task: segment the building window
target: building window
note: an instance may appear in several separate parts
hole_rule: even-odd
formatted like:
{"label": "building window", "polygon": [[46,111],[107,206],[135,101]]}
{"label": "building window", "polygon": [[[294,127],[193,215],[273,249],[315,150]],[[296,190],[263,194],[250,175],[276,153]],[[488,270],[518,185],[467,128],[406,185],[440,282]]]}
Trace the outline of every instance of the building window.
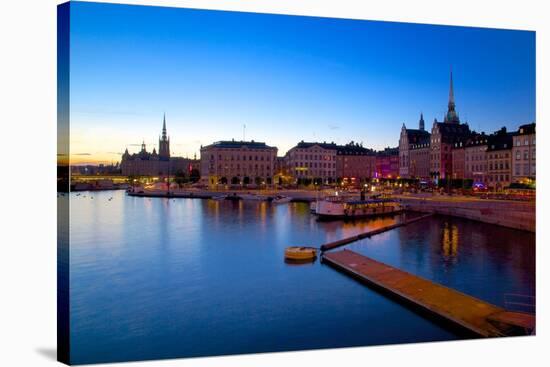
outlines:
{"label": "building window", "polygon": [[529,154],[528,150],[524,150],[524,160],[528,160],[529,158]]}
{"label": "building window", "polygon": [[516,151],[516,160],[520,160],[521,158],[521,153],[518,149],[518,151]]}

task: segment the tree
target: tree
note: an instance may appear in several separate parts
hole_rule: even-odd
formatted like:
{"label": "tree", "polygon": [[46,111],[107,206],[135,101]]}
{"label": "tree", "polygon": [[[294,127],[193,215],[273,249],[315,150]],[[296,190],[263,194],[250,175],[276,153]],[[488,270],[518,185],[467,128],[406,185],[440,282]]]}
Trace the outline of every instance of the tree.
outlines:
{"label": "tree", "polygon": [[250,184],[250,178],[247,176],[245,176],[243,180],[243,184],[246,185]]}
{"label": "tree", "polygon": [[193,168],[190,173],[190,177],[189,177],[191,182],[194,183],[198,182],[200,179],[200,173],[198,169],[194,168]]}
{"label": "tree", "polygon": [[232,176],[231,183],[233,185],[238,185],[240,182],[239,178],[234,176],[233,178]]}
{"label": "tree", "polygon": [[189,181],[188,177],[186,176],[184,171],[180,169],[176,171],[174,178],[175,183],[181,188],[183,185]]}

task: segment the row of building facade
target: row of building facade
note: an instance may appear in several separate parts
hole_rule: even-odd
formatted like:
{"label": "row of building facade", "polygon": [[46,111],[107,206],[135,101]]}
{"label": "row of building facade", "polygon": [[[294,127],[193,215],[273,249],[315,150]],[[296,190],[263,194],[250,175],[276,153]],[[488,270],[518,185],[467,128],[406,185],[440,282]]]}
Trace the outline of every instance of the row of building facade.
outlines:
{"label": "row of building facade", "polygon": [[145,143],[142,143],[140,152],[130,154],[127,148],[122,156],[120,165],[121,173],[127,176],[167,176],[198,169],[203,184],[212,185],[247,185],[254,184],[258,185],[280,183],[291,184],[301,182],[333,183],[338,181],[359,182],[376,177],[397,178],[399,166],[398,148],[387,148],[378,152],[354,142],[344,145],[322,142],[300,142],[283,156],[277,156],[278,149],[263,142],[247,141],[221,141],[205,146],[201,146],[199,159],[192,159],[170,156],[170,141],[166,127],[166,118],[164,118],[162,132],[159,138],[158,154],[155,147],[151,153],[147,151]]}
{"label": "row of building facade", "polygon": [[277,156],[277,148],[262,142],[230,140],[217,142],[207,146],[201,147],[201,181],[207,185],[226,184],[264,184],[283,183],[288,184],[312,181],[329,184],[340,181],[358,182],[375,177],[396,177],[398,173],[398,148],[388,148],[380,152],[365,148],[360,144],[352,142],[345,145],[323,142],[300,142],[289,150],[284,156]]}
{"label": "row of building facade", "polygon": [[509,132],[505,128],[488,135],[470,130],[469,125],[461,122],[455,107],[453,79],[451,72],[447,113],[441,122],[434,119],[430,132],[426,131],[424,117],[420,115],[418,129],[410,129],[402,125],[398,147],[375,151],[352,141],[345,145],[323,142],[300,142],[286,152],[285,156],[277,156],[278,149],[263,142],[247,141],[220,141],[200,148],[200,160],[171,156],[169,139],[164,118],[158,149],[148,153],[144,142],[139,153],[130,154],[127,149],[122,156],[120,166],[123,176],[163,176],[199,170],[202,184],[214,185],[221,184],[253,184],[294,183],[314,181],[320,183],[348,182],[355,183],[374,178],[404,178],[417,179],[436,183],[443,179],[469,179],[492,188],[503,188],[514,182],[534,179],[536,174],[535,123],[520,126],[517,131]]}
{"label": "row of building facade", "polygon": [[522,182],[535,179],[536,169],[535,145],[536,141],[536,123],[522,125],[516,131],[508,132],[505,128],[488,135],[470,130],[468,123],[461,123],[458,114],[455,109],[455,105],[452,74],[451,73],[448,107],[448,111],[442,122],[434,120],[431,132],[426,131],[424,119],[421,113],[418,129],[409,129],[403,124],[400,135],[399,144],[399,175],[404,178],[414,178],[438,183],[442,179],[469,179],[478,184],[482,184],[490,188],[497,189],[506,187],[515,182]]}

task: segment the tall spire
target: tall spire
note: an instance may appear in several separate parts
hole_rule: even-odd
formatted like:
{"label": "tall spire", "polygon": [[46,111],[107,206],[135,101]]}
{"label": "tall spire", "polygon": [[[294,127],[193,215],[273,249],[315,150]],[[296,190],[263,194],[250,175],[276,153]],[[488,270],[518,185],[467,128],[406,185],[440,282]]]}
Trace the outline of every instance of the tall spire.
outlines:
{"label": "tall spire", "polygon": [[166,126],[166,122],[165,113],[164,114],[163,121],[162,136],[162,140],[166,140],[167,136]]}
{"label": "tall spire", "polygon": [[163,121],[163,125],[161,138],[159,140],[159,148],[158,152],[160,159],[166,161],[170,160],[170,143],[169,139],[167,135],[166,124],[166,117],[164,112]]}
{"label": "tall spire", "polygon": [[419,123],[419,129],[423,131],[425,130],[425,124],[423,116],[423,113],[421,112]]}
{"label": "tall spire", "polygon": [[450,82],[449,99],[449,108],[452,104],[453,108],[455,106],[454,97],[453,79],[452,69],[451,68],[450,75]]}
{"label": "tall spire", "polygon": [[448,110],[445,116],[444,121],[446,123],[448,123],[459,124],[460,122],[458,115],[455,110],[454,90],[452,69],[451,68],[450,75],[450,86],[449,93]]}

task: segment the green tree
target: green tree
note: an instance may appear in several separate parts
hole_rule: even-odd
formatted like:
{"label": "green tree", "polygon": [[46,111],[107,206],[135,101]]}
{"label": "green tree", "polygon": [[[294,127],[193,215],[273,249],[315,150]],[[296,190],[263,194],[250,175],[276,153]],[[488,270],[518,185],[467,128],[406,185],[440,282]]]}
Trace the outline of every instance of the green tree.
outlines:
{"label": "green tree", "polygon": [[190,175],[189,177],[191,182],[194,183],[198,182],[200,179],[200,173],[198,169],[194,168],[190,171]]}
{"label": "green tree", "polygon": [[184,171],[180,169],[181,170],[177,170],[174,176],[174,182],[181,188],[184,184],[188,182],[189,180]]}

